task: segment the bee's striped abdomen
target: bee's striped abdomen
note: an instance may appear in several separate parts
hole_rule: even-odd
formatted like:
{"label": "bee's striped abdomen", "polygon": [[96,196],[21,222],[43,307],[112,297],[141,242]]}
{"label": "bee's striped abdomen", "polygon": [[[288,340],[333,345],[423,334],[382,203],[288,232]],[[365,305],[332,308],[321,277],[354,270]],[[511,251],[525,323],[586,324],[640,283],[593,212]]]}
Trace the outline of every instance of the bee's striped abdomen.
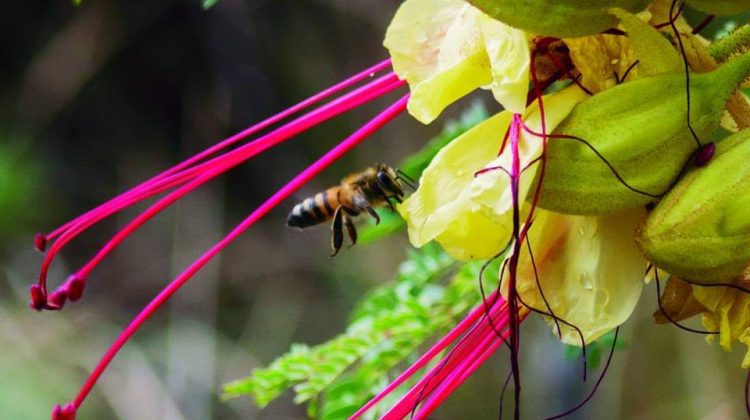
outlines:
{"label": "bee's striped abdomen", "polygon": [[287,226],[294,227],[303,228],[315,225],[332,219],[336,208],[339,206],[339,188],[337,187],[316,194],[312,197],[307,198],[295,206],[289,215],[287,221]]}

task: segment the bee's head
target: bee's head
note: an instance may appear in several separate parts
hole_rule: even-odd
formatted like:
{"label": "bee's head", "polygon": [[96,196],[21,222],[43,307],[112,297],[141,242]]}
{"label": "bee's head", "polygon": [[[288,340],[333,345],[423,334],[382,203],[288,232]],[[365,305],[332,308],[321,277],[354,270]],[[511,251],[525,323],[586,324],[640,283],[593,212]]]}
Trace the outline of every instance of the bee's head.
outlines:
{"label": "bee's head", "polygon": [[392,195],[400,198],[400,197],[404,195],[401,183],[395,170],[389,166],[381,163],[377,165],[376,181],[379,187],[388,195]]}
{"label": "bee's head", "polygon": [[413,187],[409,180],[411,179],[407,177],[402,172],[382,163],[377,165],[377,182],[379,186],[385,193],[394,197],[400,200],[404,195],[404,184]]}

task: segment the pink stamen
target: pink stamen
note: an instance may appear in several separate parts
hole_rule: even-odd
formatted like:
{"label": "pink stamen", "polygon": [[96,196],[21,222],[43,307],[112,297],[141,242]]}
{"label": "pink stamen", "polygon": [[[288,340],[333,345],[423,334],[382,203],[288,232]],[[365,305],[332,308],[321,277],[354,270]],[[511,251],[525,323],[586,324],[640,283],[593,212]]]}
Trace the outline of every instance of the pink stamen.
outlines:
{"label": "pink stamen", "polygon": [[93,268],[130,234],[155,215],[194,189],[261,152],[290,138],[320,123],[393,91],[404,84],[395,74],[390,73],[290,122],[263,137],[192,168],[158,179],[140,190],[127,192],[119,200],[114,200],[101,206],[98,212],[72,226],[54,243],[45,257],[40,270],[39,283],[46,291],[46,279],[49,268],[55,256],[63,247],[80,233],[98,221],[142,199],[191,179],[193,180],[160,200],[139,216],[112,238],[76,275],[85,279]]}
{"label": "pink stamen", "polygon": [[32,309],[41,310],[45,308],[47,301],[47,297],[46,292],[39,284],[35,284],[30,286],[30,291],[31,301],[30,305]]}
{"label": "pink stamen", "polygon": [[[484,305],[479,305],[472,310],[461,322],[442,338],[405,371],[401,374],[385,388],[381,391],[350,417],[350,419],[355,419],[363,415],[379,402],[412,376],[420,369],[452,343],[476,322],[484,313]],[[497,291],[486,300],[497,299]]]}
{"label": "pink stamen", "polygon": [[65,406],[56,405],[52,411],[51,420],[75,420],[76,416],[76,407],[71,403],[63,405]]}
{"label": "pink stamen", "polygon": [[[434,391],[432,396],[425,402],[415,416],[416,419],[424,419],[430,414],[470,376],[509,338],[511,329],[507,328],[502,331],[502,335],[498,338],[495,332],[490,329],[486,329],[481,344],[474,349],[471,353],[464,357],[462,363],[452,371],[451,375],[441,382],[443,383]],[[501,322],[504,320],[497,320]]]}
{"label": "pink stamen", "polygon": [[[451,392],[445,392],[453,381],[460,377],[465,368],[474,362],[478,354],[483,353],[493,341],[499,346],[506,337],[499,338],[494,329],[489,327],[489,321],[484,317],[478,325],[477,329],[470,332],[469,339],[458,344],[455,350],[450,353],[434,367],[430,371],[421,381],[416,384],[396,406],[393,413],[400,418],[405,412],[414,411],[416,406],[426,398],[442,402]],[[507,305],[502,305],[504,310],[499,318],[493,317],[493,323],[507,326],[508,320]]]}
{"label": "pink stamen", "polygon": [[[429,396],[427,401],[429,405],[425,412],[425,407],[417,413],[416,418],[423,418],[443,401],[466,379],[508,338],[509,330],[509,310],[507,302],[500,299],[490,310],[490,314],[481,318],[455,347],[394,405],[382,418],[387,419],[401,419],[407,416],[425,396]],[[501,338],[497,336],[495,328],[491,327],[487,316],[493,317],[493,325],[499,325],[505,331]],[[484,310],[484,305],[480,305],[481,313],[488,314]],[[359,412],[351,418],[356,418],[364,413]]]}
{"label": "pink stamen", "polygon": [[34,238],[34,245],[36,250],[42,253],[44,253],[47,245],[48,239],[44,234],[38,233],[37,233]]}
{"label": "pink stamen", "polygon": [[[476,307],[452,330],[440,340],[395,380],[351,416],[350,420],[360,418],[385,397],[391,393],[452,343],[458,341],[455,347],[395,404],[382,418],[387,419],[400,419],[408,415],[423,396],[432,394],[428,399],[436,406],[455,390],[489,355],[493,353],[506,337],[498,338],[487,317],[492,317],[495,326],[508,332],[509,311],[507,303],[496,291],[481,304]],[[494,302],[488,313],[486,303]]]}
{"label": "pink stamen", "polygon": [[391,83],[380,89],[365,93],[358,93],[335,101],[291,122],[268,134],[219,158],[214,167],[188,183],[161,199],[133,220],[121,230],[87,263],[76,274],[84,278],[88,276],[93,269],[126,238],[146,222],[170,205],[210,180],[240,164],[259,153],[327,120],[356,107],[367,101],[377,98],[401,86],[403,82],[399,81],[394,74],[389,74],[385,79]]}
{"label": "pink stamen", "polygon": [[[199,153],[146,181],[130,189],[129,192],[135,191],[146,188],[152,183],[182,170],[272,125],[341,91],[350,87],[363,80],[373,77],[381,71],[390,68],[391,60],[387,59],[352,76],[304,100],[281,112],[234,135]],[[44,239],[44,242],[37,242],[37,249],[44,249],[43,245],[49,240],[53,240],[79,221],[86,219],[106,205],[110,204],[122,196],[118,196],[66,223],[46,235],[38,234],[35,239]]]}
{"label": "pink stamen", "polygon": [[405,110],[408,99],[407,94],[385,110],[319,159],[303,171],[262,204],[220,241],[207,251],[171,282],[133,319],[107,351],[85,382],[74,401],[65,407],[72,406],[74,412],[79,408],[101,375],[127,341],[135,334],[145,321],[190,279],[221,251],[267,213],[325,169]]}

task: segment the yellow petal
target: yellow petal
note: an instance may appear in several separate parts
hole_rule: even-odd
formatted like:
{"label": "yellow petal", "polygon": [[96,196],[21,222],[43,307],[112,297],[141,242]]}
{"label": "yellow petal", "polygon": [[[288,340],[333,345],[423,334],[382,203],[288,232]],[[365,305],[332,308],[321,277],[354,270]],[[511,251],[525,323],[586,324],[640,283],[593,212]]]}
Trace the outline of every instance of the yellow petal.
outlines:
{"label": "yellow petal", "polygon": [[[540,210],[537,215],[529,236],[541,289],[555,315],[580,329],[586,342],[591,342],[622,323],[630,316],[640,296],[643,285],[643,275],[646,263],[634,243],[635,228],[646,218],[645,210],[638,209],[604,216],[578,216],[566,215]],[[548,310],[537,285],[534,270],[527,248],[523,247],[517,275],[517,290],[525,303],[544,312]],[[581,345],[581,338],[574,329],[561,324],[563,342],[572,345]],[[506,271],[504,282],[505,289],[508,275]],[[548,318],[550,325],[555,325],[552,319]]]}
{"label": "yellow petal", "polygon": [[[579,38],[565,39],[565,43],[570,50],[570,56],[573,63],[582,74],[581,83],[594,93],[616,86],[615,74],[622,76],[636,60],[630,41],[627,37],[614,35],[599,34]],[[629,79],[634,78],[638,73],[638,65],[630,73]]]}
{"label": "yellow petal", "polygon": [[481,86],[491,88],[498,101],[508,109],[519,112],[524,110],[528,81],[529,43],[525,33],[489,18],[477,9],[460,0],[406,0],[399,8],[387,31],[384,44],[390,53],[395,72],[409,83],[411,91],[408,110],[417,119],[425,124],[431,122],[451,103]]}
{"label": "yellow petal", "polygon": [[499,21],[482,14],[480,21],[485,50],[491,66],[492,81],[488,86],[484,86],[492,91],[494,97],[505,109],[518,113],[523,113],[526,106],[526,100],[529,87],[530,43],[526,32],[513,28]]}
{"label": "yellow petal", "polygon": [[[481,169],[500,165],[509,169],[512,157],[509,146],[500,157],[496,156],[503,142],[503,136],[510,126],[513,114],[507,111],[503,111],[471,129],[442,149],[422,174],[418,190],[397,208],[407,222],[410,241],[415,246],[420,247],[432,240],[436,240],[454,257],[462,260],[487,258],[493,256],[509,241],[512,225],[512,200],[508,175],[498,169],[478,176],[473,175]],[[570,88],[545,98],[545,105],[547,129],[551,131],[585,96],[578,88]],[[519,141],[519,150],[522,167],[539,156],[542,143],[538,137],[523,133]],[[522,175],[519,191],[519,202],[525,205],[526,194],[532,186],[538,165],[533,165]],[[540,131],[540,116],[536,106],[531,106],[524,119],[532,130]]]}

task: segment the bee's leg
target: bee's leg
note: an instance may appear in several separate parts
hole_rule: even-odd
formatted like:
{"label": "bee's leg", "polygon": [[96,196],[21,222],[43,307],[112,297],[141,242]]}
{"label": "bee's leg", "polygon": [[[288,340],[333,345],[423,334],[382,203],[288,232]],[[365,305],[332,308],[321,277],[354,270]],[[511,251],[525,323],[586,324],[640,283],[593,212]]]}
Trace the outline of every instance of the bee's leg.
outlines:
{"label": "bee's leg", "polygon": [[343,242],[343,232],[342,219],[344,218],[343,211],[343,207],[339,206],[335,211],[332,223],[331,228],[333,232],[332,237],[332,245],[333,253],[329,256],[332,258],[337,255],[342,246]]}
{"label": "bee's leg", "polygon": [[380,222],[380,218],[364,195],[365,194],[359,194],[355,195],[354,200],[355,207],[361,211],[363,209],[367,211],[375,220],[378,225]]}
{"label": "bee's leg", "polygon": [[395,208],[390,200],[390,199],[394,197],[386,197],[386,199],[385,200],[391,211],[391,212],[395,212]]}
{"label": "bee's leg", "polygon": [[350,238],[351,244],[350,246],[354,246],[356,244],[357,240],[357,234],[356,229],[350,217],[344,215],[343,220],[346,227],[349,238]]}
{"label": "bee's leg", "polygon": [[380,218],[376,211],[371,206],[367,206],[369,207],[366,207],[367,212],[375,219],[376,223],[376,225],[380,223]]}
{"label": "bee's leg", "polygon": [[373,186],[373,190],[379,194],[383,199],[389,207],[392,212],[396,211],[393,205],[390,200],[393,197],[386,194],[384,189],[380,180],[377,180],[377,184]]}

